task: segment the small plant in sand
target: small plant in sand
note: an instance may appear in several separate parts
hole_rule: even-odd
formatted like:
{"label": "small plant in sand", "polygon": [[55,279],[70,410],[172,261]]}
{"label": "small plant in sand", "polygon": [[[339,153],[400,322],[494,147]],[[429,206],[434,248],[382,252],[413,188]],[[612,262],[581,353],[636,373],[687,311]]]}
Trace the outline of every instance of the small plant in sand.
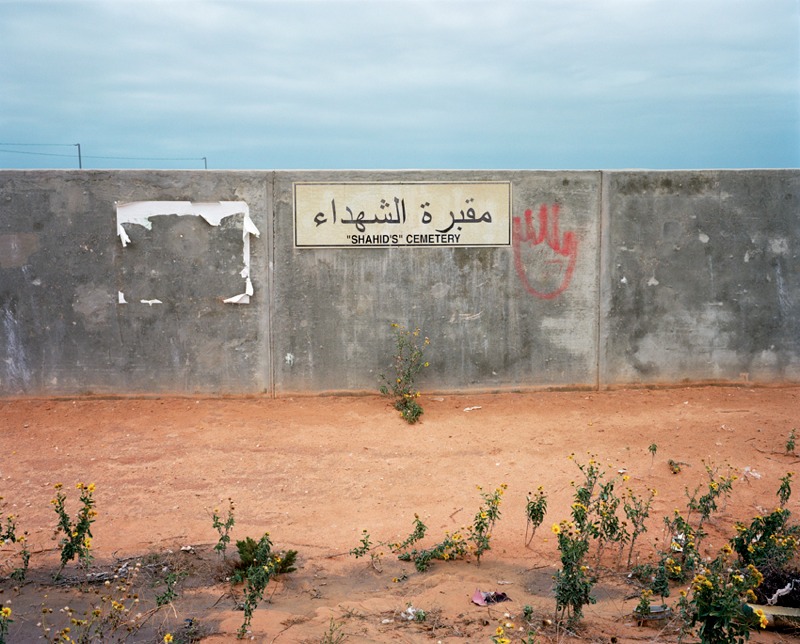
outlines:
{"label": "small plant in sand", "polygon": [[380,571],[380,566],[375,564],[381,555],[374,552],[375,547],[387,547],[402,561],[413,562],[418,572],[425,572],[435,560],[445,561],[461,559],[472,553],[479,564],[482,555],[491,548],[492,529],[500,517],[500,507],[507,484],[502,484],[491,492],[485,492],[479,487],[483,501],[470,526],[451,532],[446,532],[443,540],[428,548],[418,548],[412,547],[423,539],[427,532],[427,527],[416,514],[413,530],[403,542],[389,543],[385,542],[373,543],[367,530],[363,530],[360,545],[350,550],[350,554],[358,558],[371,554],[373,567]]}
{"label": "small plant in sand", "polygon": [[629,488],[623,498],[623,510],[631,525],[629,532],[629,545],[627,561],[627,566],[630,567],[636,543],[640,535],[647,531],[646,521],[649,517],[649,513],[653,500],[657,494],[656,489],[650,489],[648,496],[637,496],[635,492]]}
{"label": "small plant in sand", "polygon": [[593,455],[586,464],[579,463],[571,453],[569,459],[574,461],[583,475],[583,481],[571,483],[575,491],[571,509],[573,521],[578,529],[586,538],[597,542],[597,564],[600,564],[606,543],[619,544],[619,558],[621,558],[624,546],[631,538],[626,521],[622,520],[618,512],[621,505],[624,509],[623,498],[616,493],[616,486],[621,482],[626,482],[630,477],[621,470],[619,475],[606,480],[605,472]]}
{"label": "small plant in sand", "polygon": [[13,622],[12,615],[12,610],[9,606],[0,604],[0,644],[6,644],[8,636],[9,624]]}
{"label": "small plant in sand", "polygon": [[249,537],[236,543],[240,558],[240,562],[233,574],[233,583],[244,583],[244,598],[243,602],[244,620],[237,634],[239,639],[244,638],[248,633],[254,612],[258,604],[263,598],[265,590],[271,578],[277,574],[293,572],[297,551],[291,550],[284,553],[273,553],[269,533],[265,533],[257,542]]}
{"label": "small plant in sand", "polygon": [[66,509],[66,496],[61,483],[55,484],[56,496],[51,501],[58,518],[58,522],[55,532],[56,538],[60,532],[63,535],[59,542],[59,548],[61,552],[61,565],[55,576],[58,578],[66,564],[77,557],[81,566],[87,568],[92,564],[92,541],[91,524],[95,521],[97,513],[94,508],[95,502],[93,496],[95,489],[94,483],[86,484],[80,482],[75,486],[79,491],[81,507],[73,521]]}
{"label": "small plant in sand", "polygon": [[[10,574],[10,578],[20,583],[24,583],[28,571],[31,554],[27,547],[27,531],[18,536],[17,517],[11,513],[6,516],[5,528],[0,522],[0,542],[7,544],[15,544],[17,548],[17,552],[20,562],[20,566],[14,568]],[[0,497],[0,502],[2,502],[2,497]]]}
{"label": "small plant in sand", "polygon": [[[478,563],[484,552],[490,549],[492,530],[500,516],[500,505],[507,486],[505,482],[491,492],[484,492],[482,488],[478,487],[484,502],[474,516],[472,525],[466,528],[462,528],[452,533],[446,531],[444,540],[430,548],[418,550],[414,549],[400,553],[399,558],[405,561],[412,561],[419,572],[424,572],[429,568],[433,560],[444,560],[461,559],[471,553],[475,555]],[[412,537],[423,533],[418,524]],[[402,544],[396,544],[405,548],[411,545],[407,540]],[[416,521],[421,524],[417,516]]]}
{"label": "small plant in sand", "polygon": [[219,538],[217,543],[213,549],[220,554],[225,559],[227,547],[230,542],[230,532],[235,524],[234,512],[235,508],[233,500],[228,498],[228,506],[227,515],[223,521],[218,508],[214,509],[212,515],[212,524],[214,529],[218,532]]}
{"label": "small plant in sand", "polygon": [[514,625],[509,616],[505,619],[501,620],[494,633],[491,637],[491,641],[495,644],[511,644],[512,640]]}
{"label": "small plant in sand", "polygon": [[547,499],[542,486],[538,486],[535,496],[530,493],[526,496],[526,516],[527,518],[525,543],[528,547],[534,536],[537,529],[543,522],[547,511]]}
{"label": "small plant in sand", "polygon": [[394,377],[379,376],[383,383],[380,387],[381,393],[394,398],[394,406],[400,413],[403,419],[410,424],[416,423],[424,411],[418,401],[420,394],[416,387],[416,379],[421,370],[430,365],[424,358],[425,349],[430,343],[429,338],[421,336],[419,327],[412,331],[398,324],[392,322],[391,326],[394,333],[395,347],[393,362]]}
{"label": "small plant in sand", "polygon": [[789,471],[785,476],[780,479],[781,483],[777,492],[777,496],[779,497],[781,507],[785,507],[791,496],[792,492],[791,483],[794,473]]}
{"label": "small plant in sand", "polygon": [[164,606],[169,604],[179,596],[176,586],[182,578],[186,577],[188,573],[184,572],[168,572],[164,579],[165,588],[162,592],[156,595],[155,600],[158,607]]}
{"label": "small plant in sand", "polygon": [[575,522],[564,520],[552,526],[552,530],[557,537],[562,568],[555,574],[556,621],[564,624],[569,628],[574,627],[581,618],[584,606],[595,603],[596,599],[590,594],[596,581],[585,562],[589,547],[589,536]]}
{"label": "small plant in sand", "polygon": [[634,615],[640,619],[646,619],[651,613],[651,599],[654,593],[651,589],[643,589],[641,592],[639,601],[637,605],[634,609]]}
{"label": "small plant in sand", "polygon": [[736,522],[735,527],[737,535],[730,541],[742,564],[754,564],[760,571],[769,572],[782,568],[794,558],[800,546],[800,525],[790,523],[791,512],[784,507],[790,498],[791,492],[788,482],[791,478],[791,472],[781,479],[782,484],[778,492],[781,499],[781,505],[768,515],[754,517],[749,526]]}
{"label": "small plant in sand", "polygon": [[664,521],[666,541],[669,545],[666,551],[661,553],[661,563],[664,567],[668,578],[674,580],[683,581],[696,569],[701,560],[699,546],[706,534],[701,528],[696,528],[683,516],[679,510],[675,509],[671,517],[665,516]]}
{"label": "small plant in sand", "polygon": [[383,551],[379,550],[377,551],[371,550],[373,545],[370,540],[370,536],[367,530],[363,529],[360,545],[350,550],[349,554],[359,558],[368,554],[370,555],[370,565],[378,572],[383,572],[382,561]]}
{"label": "small plant in sand", "polygon": [[345,641],[347,636],[343,631],[342,633],[343,624],[335,621],[331,616],[327,632],[323,634],[319,644],[340,644]]}
{"label": "small plant in sand", "polygon": [[796,430],[794,427],[790,432],[790,433],[785,446],[785,450],[787,454],[792,454],[795,452],[796,442]]}
{"label": "small plant in sand", "polygon": [[763,612],[759,609],[755,611],[753,616],[746,615],[742,608],[745,602],[755,600],[754,589],[761,584],[763,577],[754,565],[741,566],[731,558],[733,552],[730,546],[726,544],[715,559],[698,570],[692,581],[689,593],[685,595],[682,590],[681,612],[686,626],[691,627],[700,624],[698,635],[702,643],[715,644],[736,644],[748,640],[752,625],[766,629],[767,620]]}
{"label": "small plant in sand", "polygon": [[717,503],[719,499],[727,498],[730,495],[733,483],[738,477],[734,475],[724,476],[718,476],[718,472],[716,468],[704,462],[705,469],[708,476],[708,488],[705,494],[697,497],[700,487],[696,488],[693,494],[689,495],[688,489],[685,491],[688,498],[688,508],[690,512],[690,517],[692,512],[698,512],[700,516],[698,530],[702,528],[703,524],[710,519],[711,515],[719,509]]}

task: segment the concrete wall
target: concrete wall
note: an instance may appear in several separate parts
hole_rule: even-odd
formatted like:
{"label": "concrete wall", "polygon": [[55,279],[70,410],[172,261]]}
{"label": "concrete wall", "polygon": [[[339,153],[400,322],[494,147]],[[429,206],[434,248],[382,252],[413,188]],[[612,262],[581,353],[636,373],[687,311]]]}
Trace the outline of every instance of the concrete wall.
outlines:
{"label": "concrete wall", "polygon": [[800,380],[800,173],[796,171],[703,172],[604,173],[603,195],[606,220],[603,261],[607,271],[602,288],[602,383],[670,383],[688,380],[783,382]]}
{"label": "concrete wall", "polygon": [[[373,390],[391,360],[390,322],[419,327],[430,337],[430,366],[419,382],[425,390],[454,391],[718,381],[795,382],[800,380],[800,264],[800,171],[636,172],[348,172],[0,171],[0,396],[63,395],[86,393],[275,393]],[[512,182],[513,244],[502,247],[295,248],[292,183],[298,181],[491,181]],[[124,225],[131,243],[123,247],[116,226],[116,204],[138,201],[245,202],[260,236],[246,234],[243,216],[227,217],[216,227],[201,217],[166,215],[150,218],[152,226]],[[243,241],[247,237],[253,293],[247,305],[223,302],[243,290]]]}

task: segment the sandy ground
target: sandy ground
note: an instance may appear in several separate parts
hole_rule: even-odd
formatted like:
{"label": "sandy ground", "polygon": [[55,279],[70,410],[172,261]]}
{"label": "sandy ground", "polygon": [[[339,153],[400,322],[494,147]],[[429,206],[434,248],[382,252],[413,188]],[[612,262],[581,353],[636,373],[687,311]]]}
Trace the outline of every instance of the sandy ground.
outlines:
{"label": "sandy ground", "polygon": [[[597,642],[675,641],[674,631],[637,626],[631,616],[639,592],[622,570],[604,569],[578,634],[571,635],[543,623],[553,617],[552,576],[559,565],[556,540],[548,527],[568,516],[578,470],[569,455],[584,463],[593,455],[613,473],[626,468],[633,490],[658,489],[647,532],[641,540],[639,561],[652,560],[664,537],[662,517],[686,505],[685,489],[707,484],[704,462],[739,476],[729,500],[714,519],[705,546],[711,555],[732,533],[732,522],[773,509],[780,477],[797,467],[799,457],[785,452],[790,429],[797,426],[799,388],[716,387],[600,392],[440,396],[422,396],[424,414],[419,425],[405,425],[386,399],[380,397],[84,399],[0,401],[3,450],[0,465],[4,514],[13,513],[33,552],[28,584],[16,588],[11,580],[2,581],[0,600],[14,610],[9,642],[39,641],[41,605],[53,607],[51,636],[63,623],[62,605],[89,607],[92,595],[85,586],[49,582],[57,563],[52,485],[64,482],[70,511],[77,511],[76,482],[95,482],[98,517],[94,527],[94,572],[111,571],[127,558],[143,557],[140,610],[151,608],[168,571],[185,572],[177,587],[180,596],[127,640],[153,642],[169,632],[186,642],[194,632],[209,642],[233,641],[243,618],[225,576],[228,571],[212,548],[218,538],[211,521],[212,508],[226,509],[228,497],[236,504],[233,540],[270,534],[276,548],[298,550],[298,570],[268,587],[269,600],[257,609],[250,638],[259,642],[320,642],[335,626],[346,642],[488,642],[506,612],[519,626],[524,605],[532,606],[539,641],[579,640]],[[438,562],[424,574],[386,552],[378,567],[349,555],[366,528],[373,541],[397,541],[409,534],[416,513],[430,529],[426,545],[471,522],[482,500],[476,485],[489,492],[504,482],[508,487],[490,550],[481,561]],[[525,546],[525,495],[540,486],[547,492],[549,511],[529,548]],[[485,608],[469,602],[474,590],[506,592],[512,601]],[[796,634],[764,632],[753,636],[756,642],[796,641]],[[409,605],[427,612],[425,622],[405,622],[401,614]],[[6,545],[0,557],[8,569],[15,565],[14,547]],[[64,570],[68,582],[84,574],[72,563]],[[683,462],[680,474],[672,474],[667,461]],[[800,516],[796,493],[789,507]]]}

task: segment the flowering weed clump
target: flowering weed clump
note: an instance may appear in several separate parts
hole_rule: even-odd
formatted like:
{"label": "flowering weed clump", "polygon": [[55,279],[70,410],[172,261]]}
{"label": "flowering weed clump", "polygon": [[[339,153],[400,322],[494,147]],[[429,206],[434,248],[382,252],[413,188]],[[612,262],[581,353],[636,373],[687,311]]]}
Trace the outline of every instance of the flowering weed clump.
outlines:
{"label": "flowering weed clump", "polygon": [[500,517],[500,507],[503,495],[508,486],[504,483],[491,492],[484,492],[479,485],[478,489],[483,499],[483,503],[475,515],[471,525],[452,532],[446,532],[443,540],[428,548],[418,548],[412,547],[424,538],[428,528],[416,514],[413,530],[405,540],[395,543],[373,543],[367,530],[363,530],[360,545],[350,550],[350,554],[358,558],[370,554],[372,558],[372,566],[380,572],[380,568],[376,563],[374,548],[386,546],[402,561],[413,562],[418,572],[423,572],[429,569],[433,561],[438,560],[444,561],[461,559],[471,554],[475,556],[478,564],[483,553],[491,549],[492,530]]}
{"label": "flowering weed clump", "polygon": [[525,545],[529,546],[534,536],[537,529],[543,522],[547,511],[547,498],[542,486],[539,486],[535,495],[528,494],[526,497],[526,517],[527,515]]}
{"label": "flowering weed clump", "polygon": [[[688,594],[682,594],[682,612],[689,628],[699,624],[698,635],[702,642],[718,644],[734,644],[748,640],[753,620],[741,609],[745,601],[754,601],[756,597],[754,590],[761,584],[763,577],[756,567],[751,564],[743,566],[732,560],[733,549],[727,543],[715,559],[701,568],[694,577]],[[760,610],[754,617],[760,628],[765,628],[768,620]]]}
{"label": "flowering weed clump", "polygon": [[412,331],[396,323],[390,324],[394,333],[395,347],[393,362],[394,377],[390,378],[382,374],[380,378],[383,383],[380,387],[381,394],[391,396],[395,399],[394,406],[400,413],[403,419],[410,424],[416,423],[424,411],[418,401],[420,394],[416,387],[416,379],[421,370],[430,366],[424,357],[425,348],[430,344],[429,338],[422,336],[419,327]]}
{"label": "flowering weed clump", "polygon": [[748,564],[752,563],[761,569],[776,569],[785,565],[793,558],[797,551],[800,534],[800,526],[787,524],[791,513],[784,508],[777,508],[765,517],[759,515],[754,517],[749,527],[740,523],[736,524],[737,535],[733,538],[732,543],[736,552],[744,563]]}
{"label": "flowering weed clump", "polygon": [[240,563],[235,570],[232,579],[234,583],[244,583],[244,597],[243,602],[244,620],[237,634],[239,639],[244,638],[248,633],[254,612],[258,604],[263,598],[265,590],[271,578],[278,574],[292,572],[297,569],[293,566],[297,553],[292,549],[286,553],[272,553],[272,541],[266,532],[257,542],[249,537],[242,541],[237,541],[237,546],[240,556]]}
{"label": "flowering weed clump", "polygon": [[80,482],[75,486],[79,491],[81,505],[74,522],[66,510],[66,495],[63,491],[63,485],[59,483],[55,485],[56,495],[51,502],[58,517],[58,523],[55,531],[56,537],[59,533],[64,534],[59,542],[59,548],[61,552],[61,565],[56,575],[58,579],[66,564],[77,557],[81,566],[85,568],[89,567],[93,559],[91,550],[92,546],[91,524],[95,521],[97,513],[94,508],[95,502],[93,496],[95,489],[94,483],[86,484]]}
{"label": "flowering weed clump", "polygon": [[212,526],[217,531],[219,536],[217,544],[214,546],[214,550],[220,554],[224,560],[226,554],[227,546],[230,542],[230,532],[235,524],[235,519],[234,514],[235,506],[233,500],[229,498],[227,515],[223,521],[218,508],[214,509],[212,515]]}
{"label": "flowering weed clump", "polygon": [[[6,519],[5,529],[0,522],[0,543],[5,544],[16,544],[21,565],[13,569],[10,575],[10,578],[20,583],[24,582],[28,571],[31,554],[27,546],[27,531],[20,535],[17,534],[17,517],[12,514],[7,514]],[[0,503],[4,498],[0,497]]]}
{"label": "flowering weed clump", "polygon": [[12,613],[12,609],[8,606],[4,605],[0,605],[0,644],[6,644],[8,635],[8,625],[14,621],[11,619]]}
{"label": "flowering weed clump", "polygon": [[573,521],[562,520],[559,524],[553,524],[552,530],[557,536],[562,568],[555,574],[556,621],[572,627],[581,619],[584,605],[594,604],[597,600],[590,594],[596,582],[596,578],[590,571],[585,561],[589,548],[589,535]]}

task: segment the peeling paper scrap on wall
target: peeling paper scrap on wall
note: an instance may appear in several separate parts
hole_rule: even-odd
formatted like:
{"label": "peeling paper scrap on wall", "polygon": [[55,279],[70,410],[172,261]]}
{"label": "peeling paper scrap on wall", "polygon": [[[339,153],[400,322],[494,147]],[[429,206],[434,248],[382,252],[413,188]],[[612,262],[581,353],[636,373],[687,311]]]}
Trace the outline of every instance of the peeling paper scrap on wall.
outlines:
{"label": "peeling paper scrap on wall", "polygon": [[179,201],[142,201],[116,204],[117,233],[124,249],[131,241],[122,224],[140,225],[152,231],[151,217],[173,215],[202,217],[210,226],[219,226],[226,217],[243,214],[243,268],[240,274],[245,281],[245,292],[225,299],[223,303],[248,304],[254,291],[250,277],[250,235],[261,236],[259,231],[250,217],[247,203],[240,201],[201,202]]}

